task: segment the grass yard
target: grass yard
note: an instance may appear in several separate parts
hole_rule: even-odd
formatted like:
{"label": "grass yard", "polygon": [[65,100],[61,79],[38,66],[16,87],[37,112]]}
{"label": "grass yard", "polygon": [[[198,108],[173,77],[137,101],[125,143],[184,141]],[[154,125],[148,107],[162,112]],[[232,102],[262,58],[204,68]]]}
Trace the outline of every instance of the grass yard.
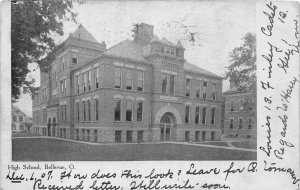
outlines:
{"label": "grass yard", "polygon": [[232,145],[239,148],[253,149],[257,149],[257,142],[255,141],[245,141],[241,142],[232,142]]}
{"label": "grass yard", "polygon": [[14,132],[16,133],[12,133],[12,137],[26,137],[37,136],[41,136],[36,134],[25,132]]}
{"label": "grass yard", "polygon": [[211,145],[220,146],[229,147],[227,143],[225,142],[215,142],[209,141],[205,141],[203,142],[197,142],[197,144],[202,144]]}
{"label": "grass yard", "polygon": [[166,144],[127,144],[93,145],[54,139],[38,138],[14,138],[12,141],[12,160],[15,161],[137,161],[141,160],[145,161],[150,160],[256,160],[256,152],[242,151],[219,148],[203,147],[190,145],[174,144],[170,143]]}

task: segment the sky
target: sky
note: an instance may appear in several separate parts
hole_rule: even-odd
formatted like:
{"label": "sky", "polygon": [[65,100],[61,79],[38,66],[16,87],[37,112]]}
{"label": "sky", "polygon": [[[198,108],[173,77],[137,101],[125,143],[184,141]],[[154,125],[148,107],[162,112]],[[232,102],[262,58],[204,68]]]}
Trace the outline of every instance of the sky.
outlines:
{"label": "sky", "polygon": [[[74,9],[78,14],[77,19],[77,23],[64,22],[64,36],[52,35],[57,43],[61,43],[81,24],[100,42],[104,41],[109,48],[125,39],[132,39],[132,34],[133,25],[137,23],[146,23],[154,26],[154,34],[160,38],[165,37],[172,42],[176,44],[179,39],[185,48],[185,59],[191,63],[221,76],[223,76],[226,68],[229,64],[229,53],[236,47],[240,46],[242,42],[241,38],[248,32],[255,33],[255,2],[246,1],[242,2],[236,1],[227,2],[217,1],[87,1],[82,5],[75,4]],[[24,93],[16,105],[29,116],[32,116],[32,103],[30,95]],[[36,64],[30,64],[29,67],[32,71],[27,77],[36,79],[35,86],[39,86],[39,70]],[[192,33],[195,33],[195,43],[191,42],[184,26]],[[223,83],[223,90],[228,89],[228,80]]]}

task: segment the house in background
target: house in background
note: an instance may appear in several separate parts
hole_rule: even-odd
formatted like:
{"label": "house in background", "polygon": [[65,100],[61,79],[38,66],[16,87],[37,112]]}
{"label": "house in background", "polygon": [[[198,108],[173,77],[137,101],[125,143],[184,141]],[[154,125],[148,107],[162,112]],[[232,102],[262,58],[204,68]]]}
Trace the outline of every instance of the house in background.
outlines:
{"label": "house in background", "polygon": [[256,122],[257,118],[256,113],[257,113],[256,108],[256,93],[252,91],[240,91],[232,80],[230,80],[230,89],[223,93],[225,106],[224,115],[224,138],[252,138],[257,139],[257,126]]}
{"label": "house in background", "polygon": [[222,77],[190,63],[185,60],[184,53],[185,49],[179,41],[174,44],[165,38],[159,39],[153,32],[154,26],[142,23],[134,28],[134,40],[125,40],[106,50],[105,42],[99,43],[81,24],[66,40],[58,51],[56,59],[51,63],[49,63],[50,69],[47,73],[41,72],[41,84],[38,94],[34,95],[33,106],[33,117],[34,122],[33,131],[38,134],[94,142],[132,142],[155,141],[212,141],[221,140]]}
{"label": "house in background", "polygon": [[30,131],[32,126],[32,118],[29,117],[17,107],[16,106],[12,106],[12,132],[19,132],[26,131]]}

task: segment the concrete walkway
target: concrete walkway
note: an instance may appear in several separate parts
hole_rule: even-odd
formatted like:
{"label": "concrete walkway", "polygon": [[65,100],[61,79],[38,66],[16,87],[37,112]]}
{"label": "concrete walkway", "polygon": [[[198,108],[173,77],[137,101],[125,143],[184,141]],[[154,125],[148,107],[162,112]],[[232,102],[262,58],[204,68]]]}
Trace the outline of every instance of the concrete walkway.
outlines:
{"label": "concrete walkway", "polygon": [[[233,140],[231,141],[210,141],[213,142],[226,142],[228,146],[229,147],[224,146],[220,146],[202,143],[197,143],[183,142],[169,141],[149,142],[144,142],[139,144],[174,144],[192,146],[207,147],[225,149],[234,150],[252,152],[257,152],[256,149],[250,149],[240,148],[236,147],[231,144],[233,142],[242,142],[238,140]],[[69,139],[65,139],[56,137],[46,136],[31,136],[29,137],[12,137],[12,139],[18,139],[37,138],[52,139],[65,141],[79,143],[91,145],[100,146],[107,145],[111,146],[124,145],[137,144],[139,143],[126,143],[128,142],[120,143],[97,143],[93,142],[81,141]]]}

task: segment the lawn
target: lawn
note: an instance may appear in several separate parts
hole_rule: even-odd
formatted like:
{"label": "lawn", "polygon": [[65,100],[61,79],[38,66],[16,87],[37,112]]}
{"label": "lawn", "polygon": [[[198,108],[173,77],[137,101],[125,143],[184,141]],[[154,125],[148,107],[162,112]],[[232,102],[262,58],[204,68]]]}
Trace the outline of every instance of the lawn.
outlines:
{"label": "lawn", "polygon": [[14,132],[16,133],[12,133],[12,137],[24,137],[37,136],[41,136],[36,134],[25,132]]}
{"label": "lawn", "polygon": [[255,141],[245,141],[241,142],[232,142],[232,145],[239,148],[253,149],[257,149],[257,142]]}
{"label": "lawn", "polygon": [[201,144],[210,145],[220,146],[229,147],[227,143],[225,142],[215,142],[209,141],[205,141],[203,142],[197,142],[197,144]]}
{"label": "lawn", "polygon": [[34,138],[14,138],[12,141],[12,159],[15,161],[111,161],[116,160],[120,161],[157,160],[256,160],[256,152],[241,151],[218,148],[203,147],[188,145],[174,144],[170,143],[166,144],[124,144],[102,145],[93,145],[54,139]]}

